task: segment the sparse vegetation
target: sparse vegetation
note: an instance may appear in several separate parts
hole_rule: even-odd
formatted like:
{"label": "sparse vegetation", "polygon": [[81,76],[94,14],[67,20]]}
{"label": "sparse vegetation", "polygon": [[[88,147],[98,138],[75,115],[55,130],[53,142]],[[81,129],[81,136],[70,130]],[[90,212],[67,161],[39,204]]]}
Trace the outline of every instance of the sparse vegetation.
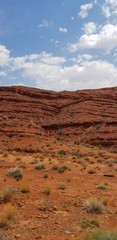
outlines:
{"label": "sparse vegetation", "polygon": [[89,169],[88,172],[90,174],[94,174],[96,172],[95,169]]}
{"label": "sparse vegetation", "polygon": [[53,171],[54,170],[58,170],[58,164],[54,163],[52,166]]}
{"label": "sparse vegetation", "polygon": [[59,155],[64,156],[66,155],[66,151],[64,150],[60,150],[59,153]]}
{"label": "sparse vegetation", "polygon": [[0,201],[6,201],[10,200],[15,193],[17,191],[11,186],[9,187],[7,187],[1,190],[0,193]]}
{"label": "sparse vegetation", "polygon": [[30,192],[31,188],[30,184],[28,183],[22,183],[21,187],[21,191],[22,193],[26,193]]}
{"label": "sparse vegetation", "polygon": [[44,163],[40,162],[35,166],[35,169],[40,170],[45,169],[45,167]]}
{"label": "sparse vegetation", "polygon": [[113,231],[108,231],[96,230],[96,231],[88,233],[84,236],[84,240],[117,240],[117,232]]}
{"label": "sparse vegetation", "polygon": [[46,172],[44,175],[44,178],[48,178],[48,174]]}
{"label": "sparse vegetation", "polygon": [[51,191],[50,187],[49,186],[45,186],[47,187],[44,187],[43,193],[46,195],[49,195]]}
{"label": "sparse vegetation", "polygon": [[58,167],[58,171],[59,173],[63,173],[67,168],[68,170],[67,166],[60,166],[62,167]]}
{"label": "sparse vegetation", "polygon": [[105,183],[100,183],[102,184],[99,184],[97,188],[102,190],[106,190],[107,186]]}
{"label": "sparse vegetation", "polygon": [[104,204],[102,200],[98,198],[92,198],[94,197],[90,198],[86,201],[85,206],[85,208],[87,212],[98,213],[104,213],[105,209],[104,208]]}
{"label": "sparse vegetation", "polygon": [[1,228],[6,227],[7,227],[9,220],[12,220],[15,216],[17,212],[16,208],[12,205],[11,204],[10,202],[9,204],[5,205],[2,212],[1,211],[0,218],[0,226]]}
{"label": "sparse vegetation", "polygon": [[19,180],[23,178],[23,176],[22,169],[18,167],[14,167],[16,168],[12,168],[8,171],[7,175],[16,179],[17,180]]}
{"label": "sparse vegetation", "polygon": [[64,190],[68,187],[63,183],[61,183],[58,188],[62,190]]}

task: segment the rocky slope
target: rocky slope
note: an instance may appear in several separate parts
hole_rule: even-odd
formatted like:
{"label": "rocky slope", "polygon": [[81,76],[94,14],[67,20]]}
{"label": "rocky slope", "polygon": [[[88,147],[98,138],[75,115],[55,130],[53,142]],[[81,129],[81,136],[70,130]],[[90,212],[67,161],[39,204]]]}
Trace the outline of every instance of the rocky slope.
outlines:
{"label": "rocky slope", "polygon": [[34,150],[42,144],[43,145],[49,141],[73,141],[77,144],[80,142],[93,145],[99,145],[117,147],[117,87],[94,90],[83,90],[72,92],[65,91],[61,92],[56,92],[37,89],[17,86],[13,86],[11,87],[0,87],[0,148],[11,149],[24,149],[28,151]]}

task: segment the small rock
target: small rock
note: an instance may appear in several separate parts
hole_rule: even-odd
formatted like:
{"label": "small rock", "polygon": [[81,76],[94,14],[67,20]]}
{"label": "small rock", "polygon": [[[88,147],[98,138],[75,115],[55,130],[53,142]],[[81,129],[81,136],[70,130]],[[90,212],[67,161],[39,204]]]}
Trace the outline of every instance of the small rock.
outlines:
{"label": "small rock", "polygon": [[54,205],[53,210],[57,210],[57,206],[55,206]]}
{"label": "small rock", "polygon": [[70,235],[71,233],[72,232],[66,231],[64,231],[65,234]]}
{"label": "small rock", "polygon": [[20,234],[16,234],[15,237],[16,238],[20,238],[22,236]]}
{"label": "small rock", "polygon": [[48,215],[44,214],[43,217],[44,219],[48,218]]}
{"label": "small rock", "polygon": [[5,115],[3,115],[3,119],[7,119],[9,118]]}

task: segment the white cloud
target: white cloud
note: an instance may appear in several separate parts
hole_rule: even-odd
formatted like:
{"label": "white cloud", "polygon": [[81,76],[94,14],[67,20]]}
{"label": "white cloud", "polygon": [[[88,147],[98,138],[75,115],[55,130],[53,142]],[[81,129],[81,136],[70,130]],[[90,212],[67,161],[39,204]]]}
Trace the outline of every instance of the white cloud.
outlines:
{"label": "white cloud", "polygon": [[81,5],[79,15],[81,18],[86,18],[88,15],[88,11],[93,8],[93,4],[92,3],[88,3],[88,4]]}
{"label": "white cloud", "polygon": [[94,4],[97,4],[99,2],[96,0],[94,0]]}
{"label": "white cloud", "polygon": [[71,20],[73,21],[75,19],[72,15]]}
{"label": "white cloud", "polygon": [[6,76],[7,75],[6,72],[0,71],[0,76]]}
{"label": "white cloud", "polygon": [[108,6],[103,5],[102,8],[103,13],[107,19],[108,18],[111,16],[110,9]]}
{"label": "white cloud", "polygon": [[83,29],[86,35],[87,34],[92,34],[96,32],[97,30],[97,24],[93,22],[89,22],[83,25]]}
{"label": "white cloud", "polygon": [[1,45],[0,46],[0,66],[2,66],[2,67],[8,64],[9,60],[10,52],[5,46]]}
{"label": "white cloud", "polygon": [[55,44],[55,46],[59,44],[59,41],[54,39],[50,39],[51,42]]}
{"label": "white cloud", "polygon": [[116,17],[117,11],[117,0],[105,0],[105,2],[102,6],[102,11],[106,18],[108,18],[115,15]]}
{"label": "white cloud", "polygon": [[73,44],[69,44],[68,47],[71,52],[75,52],[79,50],[80,49],[104,49],[108,52],[116,47],[117,47],[117,25],[115,25],[107,23],[106,25],[102,27],[99,33],[93,34],[85,34],[81,36],[77,43]]}
{"label": "white cloud", "polygon": [[50,24],[51,23],[47,20],[45,19],[42,21],[43,22],[39,24],[38,27],[41,28],[43,27],[48,28]]}
{"label": "white cloud", "polygon": [[85,62],[81,64],[83,65],[74,64],[73,66],[66,67],[58,66],[50,66],[43,64],[36,65],[31,67],[30,68],[25,70],[24,75],[24,76],[35,80],[39,88],[51,89],[56,90],[65,90],[63,89],[72,90],[81,89],[94,88],[107,87],[111,86],[116,85],[117,73],[117,69],[113,65],[103,61],[93,61],[89,62]]}
{"label": "white cloud", "polygon": [[78,55],[78,57],[76,58],[71,58],[70,60],[75,63],[80,63],[91,60],[93,57],[92,55],[88,54],[81,54],[83,55]]}
{"label": "white cloud", "polygon": [[[55,57],[51,54],[48,54],[45,52],[40,53],[38,56],[33,54],[28,56],[23,57],[22,56],[21,61],[19,61],[19,69],[17,64],[17,70],[23,69],[23,78],[26,79],[31,79],[29,80],[33,82],[33,85],[35,81],[37,87],[45,89],[55,90],[59,91],[60,90],[72,90],[92,88],[98,88],[103,87],[112,86],[116,85],[117,73],[117,68],[113,65],[105,61],[97,60],[99,61],[94,61],[92,60],[93,56],[88,54],[79,55],[76,59],[71,59],[73,63],[73,64],[69,66],[64,66],[67,62],[65,58]],[[15,58],[14,61],[16,64],[16,60]],[[18,57],[17,60],[18,60],[20,59]]]}
{"label": "white cloud", "polygon": [[0,75],[4,76],[8,69],[9,74],[8,79],[12,76],[18,76],[18,79],[22,79],[22,83],[26,83],[27,79],[30,79],[30,84],[32,80],[32,85],[40,88],[54,90],[58,91],[63,90],[69,90],[86,89],[95,88],[108,87],[113,86],[117,84],[117,67],[105,61],[98,60],[96,61],[93,60],[93,56],[89,54],[78,55],[78,58],[71,59],[72,63],[70,64],[69,58],[68,62],[64,57],[53,56],[52,53],[41,52],[40,54],[32,54],[14,58],[9,56],[10,51],[5,48],[7,47],[3,46],[0,48],[5,51],[9,55],[8,61],[5,61],[5,65],[1,65],[1,69],[3,68],[3,71],[1,70]]}
{"label": "white cloud", "polygon": [[67,33],[68,32],[67,28],[64,28],[60,27],[59,30],[60,32]]}

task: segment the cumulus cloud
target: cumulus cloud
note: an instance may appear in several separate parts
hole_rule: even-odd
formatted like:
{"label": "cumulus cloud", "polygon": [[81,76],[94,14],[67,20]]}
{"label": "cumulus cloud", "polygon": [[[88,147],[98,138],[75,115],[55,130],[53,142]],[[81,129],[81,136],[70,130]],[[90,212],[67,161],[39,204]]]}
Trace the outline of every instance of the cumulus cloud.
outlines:
{"label": "cumulus cloud", "polygon": [[71,58],[70,60],[75,63],[82,63],[82,62],[91,60],[93,57],[92,55],[88,54],[83,54],[81,55],[77,55],[79,56],[75,58]]}
{"label": "cumulus cloud", "polygon": [[104,61],[93,61],[89,62],[85,61],[87,62],[82,62],[82,65],[75,64],[71,66],[67,67],[57,66],[51,66],[51,68],[48,68],[48,66],[41,66],[39,69],[39,66],[35,66],[35,69],[30,69],[30,72],[28,71],[25,72],[26,77],[33,77],[36,81],[38,87],[42,87],[46,89],[63,90],[65,89],[70,90],[84,89],[89,88],[87,89],[98,88],[108,86],[116,85],[117,73],[117,69],[113,65],[108,63]]}
{"label": "cumulus cloud", "polygon": [[68,32],[67,28],[64,28],[60,27],[59,30],[60,32],[67,33]]}
{"label": "cumulus cloud", "polygon": [[[112,86],[116,85],[117,73],[117,68],[113,65],[105,61],[97,60],[99,61],[93,61],[93,56],[88,54],[78,55],[77,59],[72,60],[73,64],[66,66],[67,61],[65,58],[55,57],[51,54],[45,53],[47,52],[43,52],[37,56],[38,55],[34,55],[34,54],[20,58],[14,58],[14,67],[14,71],[21,69],[23,70],[22,74],[24,79],[29,79],[34,82],[36,86],[40,88],[54,90],[58,91],[63,90],[72,90],[92,88],[98,88],[108,86]],[[17,66],[15,65],[17,61]]]}
{"label": "cumulus cloud", "polygon": [[8,64],[10,56],[10,52],[5,46],[1,45],[0,46],[0,66],[2,66],[2,67]]}
{"label": "cumulus cloud", "polygon": [[[41,52],[40,54],[33,54],[27,55],[20,57],[10,57],[10,51],[4,46],[2,46],[1,49],[8,54],[8,59],[1,64],[1,70],[0,75],[5,77],[5,72],[9,69],[9,76],[18,75],[18,79],[22,79],[22,83],[26,85],[27,78],[33,86],[38,87],[43,89],[47,89],[59,91],[64,90],[70,90],[85,89],[96,88],[107,87],[116,85],[117,75],[117,67],[111,64],[106,61],[98,60],[93,60],[93,56],[89,54],[78,55],[77,58],[71,59],[71,64],[70,63],[70,58],[68,61],[63,57],[54,56],[52,53]],[[3,67],[4,71],[1,71]],[[4,56],[3,59],[4,61]]]}
{"label": "cumulus cloud", "polygon": [[109,52],[111,50],[117,47],[117,25],[115,25],[107,23],[105,26],[103,26],[99,32],[100,33],[92,34],[85,34],[81,36],[77,43],[73,44],[69,44],[68,47],[71,52],[75,52],[79,50],[80,49],[103,49]]}
{"label": "cumulus cloud", "polygon": [[93,22],[87,22],[89,23],[85,23],[83,26],[83,29],[86,34],[92,34],[96,32],[97,30],[97,24]]}
{"label": "cumulus cloud", "polygon": [[88,15],[88,11],[93,8],[93,4],[92,3],[88,3],[88,4],[81,5],[79,15],[81,18],[86,18]]}
{"label": "cumulus cloud", "polygon": [[106,18],[108,18],[117,14],[117,0],[105,0],[105,2],[102,6],[102,11]]}

